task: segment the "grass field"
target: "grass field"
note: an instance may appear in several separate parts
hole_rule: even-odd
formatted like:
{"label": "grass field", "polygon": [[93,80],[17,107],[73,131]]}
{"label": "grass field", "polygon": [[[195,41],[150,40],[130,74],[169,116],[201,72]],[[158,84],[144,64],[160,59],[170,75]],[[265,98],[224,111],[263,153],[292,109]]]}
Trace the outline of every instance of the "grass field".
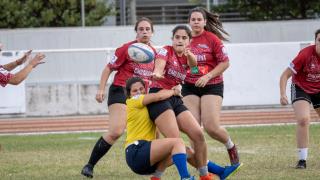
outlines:
{"label": "grass field", "polygon": [[[15,180],[26,179],[46,180],[55,179],[67,180],[72,179],[87,179],[80,175],[81,168],[85,164],[96,141],[100,137],[101,133],[81,133],[77,134],[34,135],[26,136],[0,136],[1,151],[0,152],[0,179],[4,180],[13,179]],[[268,179],[272,180],[277,179],[290,180],[297,179],[320,179],[320,125],[312,125],[310,131],[310,140],[308,166],[307,170],[295,170],[294,168],[296,161],[295,126],[291,125],[285,126],[247,127],[231,128],[227,128],[239,148],[241,160],[245,165],[231,179],[257,180]],[[125,135],[113,147],[109,153],[99,162],[95,169],[94,179],[118,180],[122,179],[139,180],[149,178],[136,175],[130,171],[126,164],[124,154],[123,144]],[[226,166],[228,162],[228,157],[224,146],[207,137],[209,155],[209,159]],[[168,168],[163,177],[164,180],[178,180],[177,172],[173,166]],[[198,174],[193,169],[191,174]]]}

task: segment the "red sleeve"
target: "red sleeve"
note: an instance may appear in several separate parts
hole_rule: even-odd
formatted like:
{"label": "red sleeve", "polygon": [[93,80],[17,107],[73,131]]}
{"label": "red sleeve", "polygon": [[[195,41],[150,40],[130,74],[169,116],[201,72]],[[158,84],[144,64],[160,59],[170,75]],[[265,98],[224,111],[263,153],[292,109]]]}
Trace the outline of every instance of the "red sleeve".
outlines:
{"label": "red sleeve", "polygon": [[158,53],[157,51],[155,59],[164,59],[162,60],[168,61],[169,57],[169,54],[168,47],[166,46],[158,50]]}
{"label": "red sleeve", "polygon": [[10,79],[13,75],[3,68],[4,67],[0,65],[0,85],[3,87],[5,87],[8,83]]}
{"label": "red sleeve", "polygon": [[305,53],[302,52],[304,51],[300,51],[299,53],[293,60],[290,64],[289,67],[293,72],[294,74],[298,74],[296,73],[302,70],[300,69],[302,69],[304,64],[305,64],[305,60],[308,58],[305,58]]}
{"label": "red sleeve", "polygon": [[222,42],[217,36],[213,35],[211,36],[209,37],[211,37],[213,41],[211,42],[213,42],[212,46],[213,54],[216,58],[218,63],[219,65],[219,63],[229,61],[229,58],[225,47]]}
{"label": "red sleeve", "polygon": [[108,67],[113,70],[118,70],[120,66],[121,66],[127,61],[128,51],[127,53],[128,48],[128,44],[126,44],[121,47],[116,49],[115,53],[114,54],[111,59],[112,60],[108,63]]}

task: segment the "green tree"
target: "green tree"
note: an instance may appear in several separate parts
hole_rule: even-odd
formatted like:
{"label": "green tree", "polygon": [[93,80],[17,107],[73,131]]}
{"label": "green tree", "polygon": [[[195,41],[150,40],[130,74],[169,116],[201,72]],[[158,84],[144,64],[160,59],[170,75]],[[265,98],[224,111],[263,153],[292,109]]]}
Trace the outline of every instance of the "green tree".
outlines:
{"label": "green tree", "polygon": [[[15,28],[38,27],[53,27],[76,26],[81,26],[81,0],[45,0],[47,1],[39,0],[0,0],[0,7],[1,11],[0,16],[0,28]],[[97,26],[102,24],[105,20],[106,16],[113,14],[112,7],[107,6],[105,2],[100,0],[85,0],[85,15],[86,26]]]}
{"label": "green tree", "polygon": [[300,19],[315,18],[320,16],[319,11],[320,13],[320,1],[318,0],[260,0],[229,0],[227,4],[220,7],[213,8],[220,13],[227,12],[240,12],[241,15],[246,17],[250,20],[281,20],[296,19]]}

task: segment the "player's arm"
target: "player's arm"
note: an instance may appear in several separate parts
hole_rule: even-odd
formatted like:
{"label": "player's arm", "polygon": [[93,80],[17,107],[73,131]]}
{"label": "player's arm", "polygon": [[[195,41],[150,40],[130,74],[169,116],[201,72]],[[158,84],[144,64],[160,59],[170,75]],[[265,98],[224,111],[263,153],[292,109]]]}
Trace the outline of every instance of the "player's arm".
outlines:
{"label": "player's arm", "polygon": [[24,63],[30,55],[32,51],[33,50],[29,50],[29,51],[25,53],[22,57],[12,62],[5,65],[3,65],[3,68],[7,70],[8,71],[10,71],[14,69],[18,66]]}
{"label": "player's arm", "polygon": [[167,99],[171,97],[172,96],[179,96],[181,93],[181,89],[177,88],[177,86],[170,90],[163,89],[157,92],[158,93],[153,93],[147,94],[145,95],[143,100],[142,103],[143,105],[147,105],[151,103]]}
{"label": "player's arm", "polygon": [[105,89],[107,81],[108,80],[110,75],[112,72],[112,71],[109,66],[105,66],[105,67],[101,75],[99,87],[97,94],[96,93],[96,98],[97,102],[102,103],[105,98]]}
{"label": "player's arm", "polygon": [[293,73],[291,69],[289,68],[287,68],[282,74],[280,78],[280,103],[283,105],[287,105],[289,103],[288,100],[287,96],[286,95],[286,88],[288,79],[293,75]]}
{"label": "player's arm", "polygon": [[222,74],[226,69],[230,66],[229,61],[223,61],[225,62],[220,62],[216,67],[207,74],[208,78],[211,79]]}
{"label": "player's arm", "polygon": [[217,76],[222,74],[229,66],[229,61],[223,61],[225,62],[220,62],[216,67],[205,75],[204,75],[197,80],[195,84],[196,87],[203,87],[213,78]]}
{"label": "player's arm", "polygon": [[164,78],[163,73],[164,75],[164,70],[166,65],[166,61],[164,59],[158,58],[155,61],[155,65],[153,73],[153,78],[155,79],[159,79]]}
{"label": "player's arm", "polygon": [[37,53],[34,58],[30,61],[28,65],[27,65],[21,70],[17,73],[13,75],[10,79],[8,83],[13,85],[17,85],[23,81],[28,75],[32,70],[34,68],[39,64],[44,63],[44,62],[40,61],[45,58],[45,55],[40,53]]}
{"label": "player's arm", "polygon": [[197,62],[196,57],[190,50],[190,48],[186,48],[185,53],[184,53],[187,58],[187,63],[190,68],[195,67],[197,66]]}

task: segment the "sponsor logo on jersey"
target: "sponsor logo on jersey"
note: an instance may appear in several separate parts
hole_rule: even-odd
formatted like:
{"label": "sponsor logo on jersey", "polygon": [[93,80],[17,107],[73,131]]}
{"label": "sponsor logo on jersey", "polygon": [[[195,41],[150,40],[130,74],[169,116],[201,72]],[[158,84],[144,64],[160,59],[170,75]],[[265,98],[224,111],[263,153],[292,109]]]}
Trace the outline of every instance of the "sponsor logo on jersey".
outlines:
{"label": "sponsor logo on jersey", "polygon": [[153,72],[149,70],[139,68],[135,68],[134,70],[134,74],[139,76],[146,77],[151,77]]}
{"label": "sponsor logo on jersey", "polygon": [[209,47],[205,44],[198,44],[197,47],[204,49],[208,49]]}
{"label": "sponsor logo on jersey", "polygon": [[179,72],[175,70],[171,69],[169,69],[168,72],[168,74],[179,79],[183,81],[185,79],[186,75]]}

